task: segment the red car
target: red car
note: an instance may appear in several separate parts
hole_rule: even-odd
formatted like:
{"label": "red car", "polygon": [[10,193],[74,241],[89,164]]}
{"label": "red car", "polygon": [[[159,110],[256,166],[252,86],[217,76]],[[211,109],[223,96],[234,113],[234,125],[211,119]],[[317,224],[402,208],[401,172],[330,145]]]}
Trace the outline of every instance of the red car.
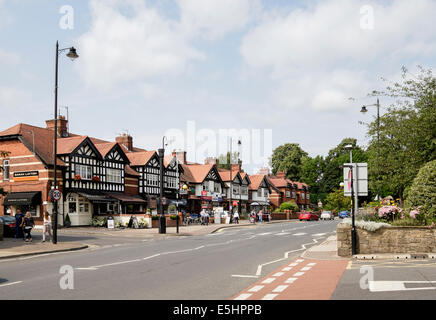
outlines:
{"label": "red car", "polygon": [[314,220],[318,221],[319,220],[319,216],[316,214],[312,212],[308,211],[302,211],[301,213],[300,211],[299,219],[300,221],[305,220],[310,221]]}

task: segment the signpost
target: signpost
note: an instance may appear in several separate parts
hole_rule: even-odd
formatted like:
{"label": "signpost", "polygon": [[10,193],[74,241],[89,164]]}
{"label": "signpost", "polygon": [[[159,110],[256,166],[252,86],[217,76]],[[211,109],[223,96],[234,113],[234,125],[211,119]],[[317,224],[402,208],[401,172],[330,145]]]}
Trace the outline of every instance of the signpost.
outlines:
{"label": "signpost", "polygon": [[352,188],[354,192],[354,206],[357,211],[359,207],[358,200],[358,196],[368,196],[368,167],[367,163],[347,163],[343,165],[344,179],[344,196],[352,197]]}

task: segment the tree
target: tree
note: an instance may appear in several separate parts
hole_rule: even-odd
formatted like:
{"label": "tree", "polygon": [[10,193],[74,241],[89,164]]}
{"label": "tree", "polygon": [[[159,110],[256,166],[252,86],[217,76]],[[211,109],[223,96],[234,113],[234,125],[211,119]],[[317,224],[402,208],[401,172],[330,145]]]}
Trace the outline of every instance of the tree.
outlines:
{"label": "tree", "polygon": [[270,165],[272,169],[273,174],[277,174],[278,171],[282,171],[286,172],[286,178],[297,181],[301,180],[302,172],[302,164],[303,158],[309,156],[298,144],[294,143],[288,143],[278,147],[274,150],[270,161]]}
{"label": "tree", "polygon": [[345,197],[344,194],[344,190],[342,189],[336,189],[331,193],[327,196],[326,201],[325,209],[328,210],[333,210],[337,212],[345,210],[350,210],[351,206],[351,198],[349,197]]}
{"label": "tree", "polygon": [[[430,70],[419,67],[420,73],[416,76],[411,74],[404,66],[402,72],[402,78],[400,82],[389,83],[384,91],[373,91],[372,96],[385,96],[396,99],[395,103],[388,108],[386,113],[380,117],[380,128],[375,120],[368,125],[368,135],[370,139],[368,164],[371,190],[380,190],[381,196],[392,195],[402,200],[407,190],[411,185],[420,168],[426,163],[436,159],[436,79]],[[380,138],[378,150],[377,132]]]}
{"label": "tree", "polygon": [[297,204],[293,201],[288,201],[290,202],[283,202],[280,206],[280,211],[283,212],[285,211],[283,210],[292,210],[294,212],[298,212],[300,210]]}
{"label": "tree", "polygon": [[316,156],[315,158],[307,157],[302,158],[302,166],[301,181],[309,185],[311,189],[310,188],[311,194],[311,203],[318,203],[319,200],[324,201],[327,194],[321,192],[321,178],[322,180],[325,164],[323,156]]}
{"label": "tree", "polygon": [[408,191],[406,205],[415,208],[419,208],[420,214],[424,214],[424,217],[432,219],[432,218],[436,217],[436,160],[428,163],[420,169],[417,175],[414,180],[412,185]]}
{"label": "tree", "polygon": [[349,150],[344,147],[347,145],[352,145],[353,147],[352,151],[353,159],[353,163],[362,162],[367,162],[368,156],[366,152],[362,148],[357,145],[357,140],[353,138],[344,138],[338,146],[330,150],[327,156],[324,161],[324,168],[322,176],[320,183],[320,192],[328,194],[332,192],[337,189],[339,185],[343,180],[343,171],[340,167],[342,164],[350,162],[350,154]]}
{"label": "tree", "polygon": [[223,154],[219,156],[217,166],[218,168],[230,170],[231,163],[232,164],[241,164],[242,166],[242,160],[239,159],[239,152],[233,152],[231,162],[230,159],[230,152],[226,152],[228,153],[225,155],[223,155]]}

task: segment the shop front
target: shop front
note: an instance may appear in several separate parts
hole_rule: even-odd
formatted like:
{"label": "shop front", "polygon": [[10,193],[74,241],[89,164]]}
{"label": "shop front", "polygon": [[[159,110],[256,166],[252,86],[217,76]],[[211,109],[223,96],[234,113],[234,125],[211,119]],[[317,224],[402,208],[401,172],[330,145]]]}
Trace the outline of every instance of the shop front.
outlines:
{"label": "shop front", "polygon": [[30,212],[33,218],[37,218],[41,217],[42,209],[42,204],[41,191],[35,191],[33,192],[21,192],[11,193],[6,196],[3,204],[5,208],[4,212],[11,215],[15,215],[18,209],[23,213]]}

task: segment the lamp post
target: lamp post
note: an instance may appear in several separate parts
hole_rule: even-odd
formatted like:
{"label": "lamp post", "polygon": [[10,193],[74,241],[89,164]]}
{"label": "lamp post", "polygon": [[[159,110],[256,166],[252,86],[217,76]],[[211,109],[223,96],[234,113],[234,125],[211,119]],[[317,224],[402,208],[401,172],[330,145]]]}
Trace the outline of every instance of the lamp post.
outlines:
{"label": "lamp post", "polygon": [[166,137],[164,136],[162,140],[162,148],[158,150],[159,159],[160,171],[160,193],[159,210],[160,214],[159,223],[159,233],[161,234],[165,234],[166,232],[166,222],[164,214],[163,205],[163,200],[164,178],[164,164],[163,160],[165,151],[165,143]]}
{"label": "lamp post", "polygon": [[[352,217],[351,240],[352,240],[352,255],[356,255],[357,253],[357,241],[355,223],[355,206],[353,200],[352,203],[352,211],[351,209]],[[351,198],[352,200],[354,196],[353,179],[353,165],[343,165],[339,167],[342,168],[348,168],[351,172],[351,179],[350,183],[351,193]],[[343,183],[341,183],[341,186],[343,186]]]}
{"label": "lamp post", "polygon": [[379,170],[379,161],[380,141],[380,105],[379,100],[377,97],[377,102],[376,104],[368,105],[363,105],[361,110],[360,112],[364,114],[368,113],[367,107],[376,106],[377,108],[377,184],[376,188],[377,192],[377,201],[380,197],[380,192],[379,179],[380,175]]}
{"label": "lamp post", "polygon": [[[230,183],[229,202],[229,212],[231,217],[233,211],[232,200],[233,187],[232,170],[232,147],[233,141],[231,136],[230,138],[230,155],[229,159],[230,173]],[[239,147],[241,145],[241,141],[239,140],[238,139],[238,143]]]}
{"label": "lamp post", "polygon": [[[59,43],[57,40],[56,45],[56,50],[55,73],[55,94],[54,117],[54,155],[53,159],[54,165],[54,183],[53,185],[54,189],[57,189],[57,128],[58,106],[58,73],[59,57],[60,53],[65,52],[63,51],[69,50],[69,52],[65,55],[72,60],[74,60],[79,57],[74,47],[59,49]],[[57,200],[53,199],[53,235],[52,240],[53,244],[57,244],[57,235],[58,213],[58,204]]]}
{"label": "lamp post", "polygon": [[[357,182],[358,181],[354,181],[355,185],[352,186],[355,187],[354,198],[354,204],[356,209],[359,208],[358,199],[358,192],[356,192],[357,188]],[[350,152],[350,164],[353,165],[352,157],[352,153],[353,145],[349,144],[347,145],[345,145],[344,148]]]}

